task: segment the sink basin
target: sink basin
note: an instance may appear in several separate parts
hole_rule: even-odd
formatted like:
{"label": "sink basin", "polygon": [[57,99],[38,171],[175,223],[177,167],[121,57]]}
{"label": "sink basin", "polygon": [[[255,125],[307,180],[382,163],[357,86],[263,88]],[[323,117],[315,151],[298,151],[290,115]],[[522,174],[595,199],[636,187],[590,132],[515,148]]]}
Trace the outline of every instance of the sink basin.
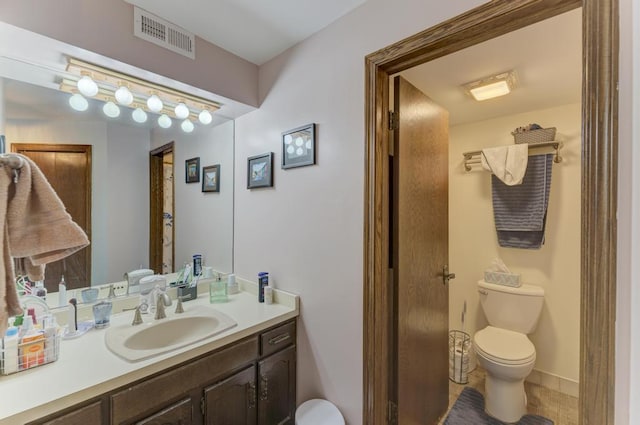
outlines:
{"label": "sink basin", "polygon": [[128,324],[109,327],[105,334],[105,342],[110,351],[128,361],[137,361],[149,358],[205,339],[234,327],[237,323],[224,313],[207,306],[197,306],[181,314],[173,314],[164,319],[150,321],[151,315],[144,324],[134,326]]}

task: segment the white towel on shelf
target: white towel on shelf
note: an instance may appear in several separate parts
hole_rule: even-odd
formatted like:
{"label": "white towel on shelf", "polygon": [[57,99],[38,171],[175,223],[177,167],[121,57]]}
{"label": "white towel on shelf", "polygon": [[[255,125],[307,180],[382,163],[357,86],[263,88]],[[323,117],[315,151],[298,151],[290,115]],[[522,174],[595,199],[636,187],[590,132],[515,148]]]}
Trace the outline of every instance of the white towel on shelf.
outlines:
{"label": "white towel on shelf", "polygon": [[496,177],[509,186],[521,184],[527,167],[528,157],[528,144],[513,144],[513,145],[491,148],[486,148],[482,150],[481,161],[483,168],[493,173]]}

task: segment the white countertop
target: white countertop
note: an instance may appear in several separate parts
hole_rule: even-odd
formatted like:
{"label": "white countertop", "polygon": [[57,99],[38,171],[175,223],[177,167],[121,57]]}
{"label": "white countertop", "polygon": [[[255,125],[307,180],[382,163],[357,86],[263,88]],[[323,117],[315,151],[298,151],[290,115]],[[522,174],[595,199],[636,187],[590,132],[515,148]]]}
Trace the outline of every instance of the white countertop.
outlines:
{"label": "white countertop", "polygon": [[[237,321],[236,326],[226,331],[190,345],[139,362],[128,362],[109,351],[104,342],[105,329],[93,329],[77,339],[61,340],[60,355],[57,361],[25,371],[0,377],[0,424],[22,424],[42,417],[117,388],[144,377],[201,355],[299,315],[299,301],[297,296],[276,290],[274,304],[268,305],[257,301],[255,285],[242,281],[243,292],[229,296],[229,302],[210,305]],[[112,315],[111,325],[130,323],[133,317],[132,310]],[[196,300],[182,303],[186,312],[194,305],[209,305],[208,293],[201,293]],[[153,319],[152,315],[142,315],[145,322]],[[173,312],[175,299],[172,306],[166,309]]]}

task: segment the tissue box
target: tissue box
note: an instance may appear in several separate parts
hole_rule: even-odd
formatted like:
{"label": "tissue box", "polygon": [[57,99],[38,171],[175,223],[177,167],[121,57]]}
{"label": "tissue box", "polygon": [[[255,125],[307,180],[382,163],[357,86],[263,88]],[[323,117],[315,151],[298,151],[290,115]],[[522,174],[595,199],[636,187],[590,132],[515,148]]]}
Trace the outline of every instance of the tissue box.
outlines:
{"label": "tissue box", "polygon": [[514,287],[519,287],[523,284],[520,281],[520,274],[504,273],[500,272],[488,271],[484,271],[484,278],[485,282],[497,284]]}

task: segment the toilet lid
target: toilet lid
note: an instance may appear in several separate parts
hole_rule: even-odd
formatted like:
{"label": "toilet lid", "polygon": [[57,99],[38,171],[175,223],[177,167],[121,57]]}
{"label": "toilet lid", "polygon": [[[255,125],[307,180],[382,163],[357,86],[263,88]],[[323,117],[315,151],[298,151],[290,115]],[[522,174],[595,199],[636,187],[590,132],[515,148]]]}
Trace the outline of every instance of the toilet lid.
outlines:
{"label": "toilet lid", "polygon": [[474,337],[474,344],[477,351],[482,355],[487,358],[503,364],[522,364],[527,363],[535,359],[536,354],[534,346],[525,334],[489,326],[484,329],[476,333]]}
{"label": "toilet lid", "polygon": [[295,425],[344,425],[345,423],[341,414],[335,405],[326,400],[318,399],[313,399],[305,402],[298,407],[295,414]]}

